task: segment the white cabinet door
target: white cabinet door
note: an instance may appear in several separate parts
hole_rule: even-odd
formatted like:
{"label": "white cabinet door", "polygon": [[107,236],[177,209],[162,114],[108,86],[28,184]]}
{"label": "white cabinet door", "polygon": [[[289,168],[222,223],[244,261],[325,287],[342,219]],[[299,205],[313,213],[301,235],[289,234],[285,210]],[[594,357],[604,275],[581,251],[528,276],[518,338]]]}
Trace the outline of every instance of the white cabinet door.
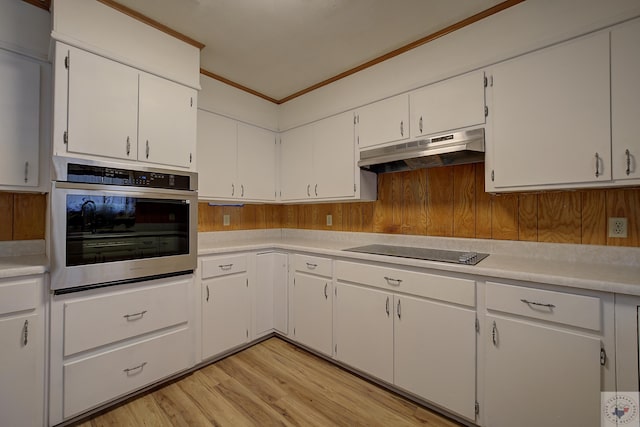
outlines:
{"label": "white cabinet door", "polygon": [[78,49],[68,48],[69,69],[68,74],[68,119],[67,127],[68,137],[67,148],[69,152],[125,159],[137,159],[138,115],[138,72],[134,69]]}
{"label": "white cabinet door", "polygon": [[408,139],[410,134],[409,125],[409,100],[407,94],[402,94],[394,97],[379,101],[361,108],[357,112],[359,147],[361,149],[380,144],[406,139]]}
{"label": "white cabinet door", "polygon": [[275,330],[286,335],[288,326],[287,293],[287,267],[288,265],[286,253],[272,253],[256,254],[256,283],[254,307],[254,328],[256,336],[264,335]]}
{"label": "white cabinet door", "polygon": [[611,33],[611,74],[612,152],[612,170],[614,179],[625,179],[640,178],[640,139],[637,128],[637,123],[640,116],[640,50],[637,45],[640,38],[640,20],[636,20],[629,23],[613,29]]}
{"label": "white cabinet door", "polygon": [[250,313],[250,298],[248,284],[248,279],[246,274],[231,275],[218,278],[203,280],[202,285],[202,355],[203,359],[211,357],[248,342],[248,336]]}
{"label": "white cabinet door", "polygon": [[238,158],[237,183],[239,184],[240,198],[261,201],[275,201],[276,181],[276,153],[275,136],[273,132],[253,126],[239,123],[237,127],[237,152]]}
{"label": "white cabinet door", "polygon": [[487,169],[487,189],[555,185],[559,188],[568,188],[573,184],[606,181],[611,179],[611,165],[610,109],[609,34],[599,33],[548,48],[496,65],[491,72],[493,76],[492,101],[489,118],[493,122],[492,135],[488,142],[488,155],[492,157],[492,167]]}
{"label": "white cabinet door", "polygon": [[396,296],[394,327],[395,350],[394,365],[395,385],[471,420],[475,420],[476,382],[476,347],[475,310],[437,303],[413,297],[403,296]]}
{"label": "white cabinet door", "polygon": [[383,380],[389,383],[393,383],[394,348],[393,323],[393,294],[386,292],[358,286],[338,283],[335,301],[335,330],[336,358],[341,361],[353,367]]}
{"label": "white cabinet door", "polygon": [[190,167],[195,158],[197,106],[196,91],[185,86],[145,73],[139,72],[139,115],[138,160],[147,162],[173,166]]}
{"label": "white cabinet door", "polygon": [[485,424],[494,427],[524,427],[557,426],[595,427],[600,426],[600,393],[601,389],[600,342],[598,338],[528,322],[507,319],[489,315],[486,320],[487,341],[485,359]]}
{"label": "white cabinet door", "polygon": [[197,136],[197,147],[198,197],[204,199],[227,198],[235,197],[236,193],[235,188],[237,156],[236,140],[237,136],[237,123],[233,120],[199,109],[198,113]]}
{"label": "white cabinet door", "polygon": [[444,132],[485,123],[485,79],[483,71],[478,71],[461,76],[452,78],[433,84],[414,92],[410,93],[411,134],[412,138]]}
{"label": "white cabinet door", "polygon": [[37,63],[24,59],[17,55],[0,51],[0,147],[2,154],[0,161],[0,185],[25,186],[38,186],[39,157],[40,93],[40,67]]}
{"label": "white cabinet door", "polygon": [[[43,372],[36,366],[41,360],[37,353],[45,351],[38,342],[38,338],[43,340],[39,327],[38,314],[27,315],[0,320],[0,345],[2,349],[0,353],[0,383],[0,421],[3,426],[42,426],[42,403],[44,396],[44,387],[42,382],[37,376]],[[28,335],[25,343],[25,331]]]}
{"label": "white cabinet door", "polygon": [[353,112],[348,112],[319,121],[314,126],[313,164],[314,178],[312,196],[319,198],[354,197],[355,171],[356,167],[353,116]]}
{"label": "white cabinet door", "polygon": [[293,318],[294,334],[293,339],[310,348],[328,355],[332,355],[332,284],[329,278],[296,273],[294,277],[293,298]]}
{"label": "white cabinet door", "polygon": [[309,199],[311,196],[311,184],[313,180],[312,162],[313,154],[313,132],[311,124],[287,131],[281,134],[281,150],[280,173],[281,201]]}

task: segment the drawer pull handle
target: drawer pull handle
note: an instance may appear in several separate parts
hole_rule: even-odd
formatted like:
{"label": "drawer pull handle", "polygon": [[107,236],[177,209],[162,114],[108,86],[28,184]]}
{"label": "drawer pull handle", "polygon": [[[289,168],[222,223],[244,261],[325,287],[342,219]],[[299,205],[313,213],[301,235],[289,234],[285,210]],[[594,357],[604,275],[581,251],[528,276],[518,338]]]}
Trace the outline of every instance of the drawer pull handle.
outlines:
{"label": "drawer pull handle", "polygon": [[550,309],[554,309],[556,307],[554,304],[546,303],[541,303],[537,302],[529,301],[525,299],[521,299],[521,302],[526,303],[524,304],[542,307],[546,307]]}
{"label": "drawer pull handle", "polygon": [[317,268],[318,265],[313,263],[306,262],[306,265],[308,269],[312,269],[312,270],[316,268]]}
{"label": "drawer pull handle", "polygon": [[497,329],[497,325],[495,321],[493,321],[492,330],[492,339],[493,345],[497,347],[498,343]]}
{"label": "drawer pull handle", "polygon": [[231,264],[223,264],[219,265],[219,268],[222,270],[226,271],[230,270],[233,266],[233,263],[229,263]]}
{"label": "drawer pull handle", "polygon": [[148,362],[144,362],[139,365],[132,368],[127,368],[123,370],[128,376],[131,375],[135,374],[142,371],[142,370],[147,363]]}
{"label": "drawer pull handle", "polygon": [[25,346],[28,344],[29,324],[28,320],[25,320],[23,328],[23,346]]}
{"label": "drawer pull handle", "polygon": [[131,314],[127,314],[123,316],[127,321],[138,320],[142,318],[147,312],[147,310],[145,310],[140,312]]}
{"label": "drawer pull handle", "polygon": [[391,285],[398,286],[401,284],[402,280],[403,279],[395,279],[390,277],[384,276],[384,279]]}

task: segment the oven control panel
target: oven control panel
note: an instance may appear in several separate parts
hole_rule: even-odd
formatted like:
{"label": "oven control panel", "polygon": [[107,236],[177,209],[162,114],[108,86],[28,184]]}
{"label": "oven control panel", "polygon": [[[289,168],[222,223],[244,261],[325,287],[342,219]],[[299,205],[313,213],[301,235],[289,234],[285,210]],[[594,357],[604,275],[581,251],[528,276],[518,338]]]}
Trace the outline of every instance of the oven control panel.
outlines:
{"label": "oven control panel", "polygon": [[149,188],[154,188],[184,190],[191,190],[191,176],[165,172],[155,172],[90,165],[69,163],[67,170],[67,181],[69,182],[108,185],[131,186]]}

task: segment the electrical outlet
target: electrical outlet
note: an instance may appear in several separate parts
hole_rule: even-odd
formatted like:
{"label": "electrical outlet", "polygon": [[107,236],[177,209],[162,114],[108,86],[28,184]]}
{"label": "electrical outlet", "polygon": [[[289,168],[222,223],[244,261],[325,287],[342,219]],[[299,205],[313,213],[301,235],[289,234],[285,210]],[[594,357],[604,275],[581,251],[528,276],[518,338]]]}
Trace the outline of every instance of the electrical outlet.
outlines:
{"label": "electrical outlet", "polygon": [[229,226],[230,224],[230,215],[228,214],[224,214],[223,217],[223,226]]}
{"label": "electrical outlet", "polygon": [[615,238],[627,238],[627,218],[615,217],[610,217],[608,221],[608,236]]}
{"label": "electrical outlet", "polygon": [[326,217],[326,225],[328,226],[332,226],[332,216],[331,214],[327,214]]}

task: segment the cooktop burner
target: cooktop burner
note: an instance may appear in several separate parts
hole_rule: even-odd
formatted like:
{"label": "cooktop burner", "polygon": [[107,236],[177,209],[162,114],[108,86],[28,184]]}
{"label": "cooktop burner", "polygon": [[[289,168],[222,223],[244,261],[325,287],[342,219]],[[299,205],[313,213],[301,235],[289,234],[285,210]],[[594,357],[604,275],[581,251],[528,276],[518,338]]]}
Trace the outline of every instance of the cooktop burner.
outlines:
{"label": "cooktop burner", "polygon": [[475,265],[485,258],[490,254],[473,252],[455,251],[427,248],[411,247],[375,244],[345,249],[345,251],[383,255],[407,258],[454,263],[458,264]]}

